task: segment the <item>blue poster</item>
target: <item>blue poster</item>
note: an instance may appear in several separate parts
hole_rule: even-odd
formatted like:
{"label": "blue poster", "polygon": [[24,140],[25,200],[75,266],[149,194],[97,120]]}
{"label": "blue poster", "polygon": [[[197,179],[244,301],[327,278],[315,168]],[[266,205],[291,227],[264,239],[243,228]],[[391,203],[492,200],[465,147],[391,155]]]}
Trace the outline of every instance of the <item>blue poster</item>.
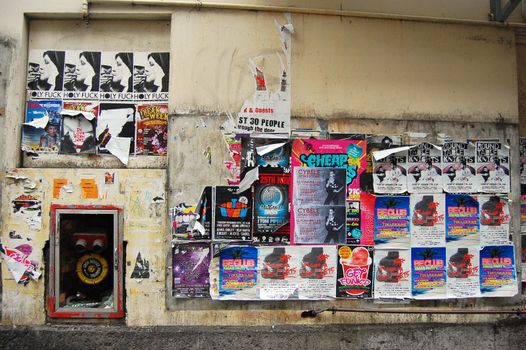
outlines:
{"label": "blue poster", "polygon": [[256,247],[246,246],[232,246],[221,249],[219,259],[219,299],[226,299],[249,300],[257,299],[257,293],[256,289],[257,279],[257,273],[258,251]]}
{"label": "blue poster", "polygon": [[410,244],[410,201],[408,196],[378,196],[376,199],[374,213],[374,242],[377,247],[386,248],[409,248]]}
{"label": "blue poster", "polygon": [[481,248],[480,255],[480,265],[481,269],[480,278],[480,284],[482,296],[504,297],[516,295],[518,291],[516,271],[515,269],[514,248],[513,244],[503,246],[486,246]]}
{"label": "blue poster", "polygon": [[433,248],[412,248],[411,253],[412,269],[412,294],[415,299],[440,299],[446,297],[446,247],[435,247]]}
{"label": "blue poster", "polygon": [[59,133],[62,119],[60,113],[62,106],[62,101],[58,100],[44,100],[40,101],[27,101],[25,122],[29,123],[47,116],[50,118],[47,124],[44,128],[39,128],[28,125],[23,125],[22,136],[22,149],[24,150],[36,152],[57,153],[59,145]]}
{"label": "blue poster", "polygon": [[480,237],[479,206],[478,197],[464,194],[446,194],[446,241],[449,242],[474,241],[478,242]]}

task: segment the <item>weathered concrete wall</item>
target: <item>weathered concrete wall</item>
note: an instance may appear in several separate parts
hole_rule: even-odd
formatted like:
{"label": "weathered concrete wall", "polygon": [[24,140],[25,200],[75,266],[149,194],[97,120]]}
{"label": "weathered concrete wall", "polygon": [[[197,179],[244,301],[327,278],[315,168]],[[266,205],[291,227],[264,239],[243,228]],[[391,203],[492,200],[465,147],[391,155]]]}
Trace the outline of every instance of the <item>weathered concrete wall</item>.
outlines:
{"label": "weathered concrete wall", "polygon": [[517,66],[518,88],[519,114],[520,128],[520,132],[521,136],[526,137],[526,33],[522,33],[521,36],[517,35]]}
{"label": "weathered concrete wall", "polygon": [[[128,313],[138,318],[142,315],[152,321],[164,308],[163,292],[165,283],[165,269],[164,252],[166,248],[166,205],[165,194],[166,176],[164,170],[77,169],[18,169],[17,174],[28,178],[36,184],[36,189],[29,194],[42,201],[42,222],[41,229],[30,229],[26,217],[13,213],[11,201],[24,193],[23,180],[6,179],[4,190],[2,237],[2,243],[9,247],[14,247],[23,243],[31,244],[33,251],[28,258],[39,262],[39,271],[44,274],[38,282],[32,281],[26,286],[17,285],[4,263],[2,267],[3,289],[2,307],[4,324],[43,324],[46,318],[45,307],[45,288],[46,280],[43,250],[50,236],[50,204],[101,205],[111,205],[123,208],[124,224],[122,229],[124,241],[127,241],[125,256],[126,271],[125,282]],[[150,278],[146,281],[130,278],[138,251],[150,262]],[[79,180],[83,179],[94,179],[98,185],[99,199],[83,199]],[[62,191],[59,199],[52,198],[54,178],[68,179],[72,186],[73,193]],[[115,184],[105,184],[104,177],[105,171],[113,172],[115,176]],[[12,239],[9,235],[9,231],[15,231],[23,239]],[[155,196],[165,199],[154,201]],[[162,300],[155,305],[155,298]]]}

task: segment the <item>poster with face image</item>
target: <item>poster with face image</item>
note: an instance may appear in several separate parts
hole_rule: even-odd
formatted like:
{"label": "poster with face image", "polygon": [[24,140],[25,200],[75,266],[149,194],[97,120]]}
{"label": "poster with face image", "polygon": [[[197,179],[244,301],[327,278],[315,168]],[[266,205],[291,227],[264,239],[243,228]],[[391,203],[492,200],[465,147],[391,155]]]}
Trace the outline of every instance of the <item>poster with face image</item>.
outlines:
{"label": "poster with face image", "polygon": [[293,191],[294,195],[293,202],[296,205],[344,205],[346,198],[346,170],[339,168],[321,168],[295,167],[293,172],[294,186]]}
{"label": "poster with face image", "polygon": [[336,292],[336,297],[343,298],[372,298],[373,274],[373,247],[370,247],[342,245],[338,247],[338,256]]}
{"label": "poster with face image", "polygon": [[103,51],[101,57],[101,64],[99,81],[100,83],[100,100],[119,101],[134,101],[133,84],[133,52],[109,52]]}
{"label": "poster with face image", "polygon": [[467,298],[480,297],[480,274],[479,257],[480,245],[460,246],[446,246],[447,273],[447,279],[446,286],[448,298]]}
{"label": "poster with face image", "polygon": [[39,153],[57,153],[59,148],[59,135],[62,119],[60,113],[62,106],[62,101],[58,100],[33,100],[26,103],[26,112],[25,123],[36,123],[43,120],[42,118],[48,117],[48,121],[46,125],[42,127],[37,127],[30,125],[23,125],[22,130],[22,150],[33,151]]}
{"label": "poster with face image", "polygon": [[345,206],[293,206],[293,221],[294,243],[299,244],[344,244],[346,241],[346,210]]}
{"label": "poster with face image", "polygon": [[31,49],[28,54],[27,90],[27,100],[43,99],[52,100],[62,100],[62,94],[64,78],[65,51],[41,50],[37,50]]}
{"label": "poster with face image", "polygon": [[114,141],[118,140],[120,144],[121,140],[126,146],[125,152],[134,154],[135,144],[135,121],[136,105],[132,104],[112,103],[101,103],[99,115],[97,122],[96,134],[99,143],[98,148],[99,153],[113,153]]}
{"label": "poster with face image", "polygon": [[514,296],[518,293],[517,278],[515,266],[514,245],[507,245],[505,246],[489,246],[481,247],[480,256],[480,269],[481,267],[480,280],[481,292],[483,297],[491,296],[492,297],[509,297]]}
{"label": "poster with face image", "polygon": [[432,247],[445,245],[445,194],[412,194],[410,197],[411,219],[411,247]]}
{"label": "poster with face image", "polygon": [[442,172],[443,188],[445,192],[452,193],[474,193],[478,191],[478,179],[476,175],[476,152],[475,145],[471,143],[449,142],[442,146],[443,167]]}
{"label": "poster with face image", "polygon": [[159,102],[168,100],[170,56],[169,52],[134,52],[133,63],[133,85],[134,99],[139,102],[144,101],[154,101]]}
{"label": "poster with face image", "polygon": [[492,195],[479,195],[478,197],[480,205],[480,246],[493,245],[504,245],[511,244],[509,227],[510,221],[509,201],[506,196]]}
{"label": "poster with face image", "polygon": [[407,149],[402,149],[396,152],[397,148],[394,148],[392,153],[382,158],[378,158],[377,153],[373,151],[373,178],[374,192],[382,194],[401,194],[407,191],[407,172],[406,168],[407,164]]}
{"label": "poster with face image", "polygon": [[375,249],[374,264],[374,299],[405,299],[411,297],[411,249]]}
{"label": "poster with face image", "polygon": [[408,150],[407,175],[407,182],[408,192],[413,193],[442,193],[442,149],[439,147],[429,143],[425,142],[413,147]]}
{"label": "poster with face image", "polygon": [[168,104],[137,104],[137,118],[136,155],[157,155],[161,156],[167,154],[168,132]]}
{"label": "poster with face image", "polygon": [[479,192],[488,193],[510,193],[510,174],[509,147],[503,143],[486,141],[479,141],[476,145],[477,167],[477,173],[479,188],[478,187]]}
{"label": "poster with face image", "polygon": [[101,52],[73,50],[67,50],[65,56],[64,81],[63,89],[64,91],[64,99],[66,100],[99,101],[99,84],[100,72]]}
{"label": "poster with face image", "polygon": [[59,154],[91,154],[96,153],[97,141],[95,136],[96,118],[89,120],[79,113],[78,115],[63,115],[62,126],[60,134],[60,145]]}

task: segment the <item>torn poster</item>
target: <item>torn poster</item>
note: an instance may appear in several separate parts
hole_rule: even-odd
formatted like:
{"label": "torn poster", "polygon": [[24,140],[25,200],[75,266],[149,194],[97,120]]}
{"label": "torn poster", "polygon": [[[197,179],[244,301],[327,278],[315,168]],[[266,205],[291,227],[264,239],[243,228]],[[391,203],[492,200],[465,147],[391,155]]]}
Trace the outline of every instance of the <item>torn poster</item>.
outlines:
{"label": "torn poster", "polygon": [[448,298],[467,298],[480,297],[480,269],[479,260],[480,245],[471,245],[462,247],[446,247],[447,271],[446,289]]}
{"label": "torn poster", "polygon": [[181,203],[175,207],[170,209],[172,239],[191,239],[192,235],[190,225],[195,224],[196,216],[196,206],[188,206],[184,203]]}
{"label": "torn poster", "polygon": [[27,255],[16,249],[13,249],[5,246],[0,243],[0,257],[4,259],[7,269],[12,273],[14,280],[18,283],[26,285],[31,279],[36,280],[40,277],[41,273],[37,271],[37,267],[35,263],[31,262],[27,257]]}
{"label": "torn poster", "polygon": [[[524,188],[524,190],[521,195],[520,198],[520,216],[521,228],[521,232],[526,232],[526,188]],[[521,185],[521,187],[526,187],[526,185]]]}
{"label": "torn poster", "polygon": [[203,190],[195,210],[196,218],[194,226],[189,228],[193,229],[192,230],[192,239],[211,239],[212,235],[212,215],[213,217],[212,208],[212,196],[213,188],[210,186],[206,186]]}
{"label": "torn poster", "polygon": [[339,168],[321,168],[295,167],[293,175],[293,190],[294,196],[293,201],[294,205],[344,205],[346,198],[346,170]]}
{"label": "torn poster", "polygon": [[84,117],[82,113],[75,115],[63,115],[62,126],[60,136],[61,141],[59,153],[64,154],[92,153],[96,153],[97,141],[95,137],[96,119],[89,120]]}
{"label": "torn poster", "polygon": [[251,240],[252,224],[253,201],[251,189],[241,193],[237,193],[237,187],[233,186],[217,186],[215,189],[215,197],[213,235],[214,239],[241,240]]}
{"label": "torn poster", "polygon": [[407,151],[409,147],[399,147],[381,151],[373,152],[373,165],[374,169],[373,176],[374,193],[391,194],[400,194],[407,191],[407,177],[406,164],[408,155]]}
{"label": "torn poster", "polygon": [[345,206],[294,206],[292,220],[294,224],[292,228],[294,235],[294,244],[346,244],[346,229],[345,231],[346,217]]}
{"label": "torn poster", "polygon": [[526,282],[526,273],[523,272],[526,271],[526,234],[522,234],[521,237],[521,264],[523,265],[521,265],[523,273],[522,274],[522,282]]}
{"label": "torn poster", "polygon": [[28,225],[31,230],[40,230],[42,221],[42,206],[41,201],[37,199],[31,195],[24,195],[26,194],[17,196],[12,202],[12,206],[13,212],[16,217],[21,217]]}
{"label": "torn poster", "polygon": [[366,170],[361,174],[360,179],[360,186],[363,191],[372,192],[374,191],[373,180],[373,176],[374,170],[372,153],[377,151],[391,149],[402,145],[401,136],[399,135],[366,135],[367,145],[367,163]]}
{"label": "torn poster", "polygon": [[354,245],[363,245],[370,246],[374,245],[374,209],[376,197],[366,192],[362,192],[360,195],[360,201],[346,201],[346,226],[347,244]]}
{"label": "torn poster", "polygon": [[444,191],[450,193],[474,193],[478,191],[478,182],[475,169],[476,165],[476,155],[475,145],[471,143],[451,142],[447,142],[442,147],[443,168],[442,175]]}
{"label": "torn poster", "polygon": [[[307,254],[307,248],[295,247],[288,246],[286,247],[259,247],[259,291],[260,289],[259,298],[265,300],[276,300],[297,299],[299,287],[299,275],[302,258]],[[334,290],[329,292],[333,294]]]}
{"label": "torn poster", "polygon": [[442,150],[441,148],[430,143],[425,142],[412,147],[408,150],[407,169],[407,188],[409,193],[442,193]]}
{"label": "torn poster", "polygon": [[361,173],[365,170],[366,164],[366,140],[325,140],[303,139],[294,139],[292,147],[292,167],[302,167],[341,168],[346,169],[346,180],[345,182],[348,200],[359,199],[360,189],[359,178]]}
{"label": "torn poster", "polygon": [[209,277],[209,267],[211,259],[210,243],[179,243],[174,245],[172,251],[172,263],[173,273],[172,296],[180,298],[205,298],[209,297],[210,278]]}
{"label": "torn poster", "polygon": [[82,192],[81,197],[81,198],[86,199],[98,199],[98,186],[95,180],[96,179],[80,179],[80,187]]}
{"label": "torn poster", "polygon": [[137,101],[168,101],[169,78],[170,74],[169,70],[170,66],[170,52],[134,52],[133,58],[133,85],[134,99]]}
{"label": "torn poster", "polygon": [[[100,107],[100,111],[97,123],[96,135],[99,144],[98,149],[99,153],[112,153],[120,159],[119,155],[134,153],[135,125],[135,118],[136,106],[132,104],[101,103]],[[122,147],[127,140],[127,149]],[[117,139],[117,142],[109,142],[113,139]]]}
{"label": "torn poster", "polygon": [[26,105],[26,111],[25,122],[22,128],[22,150],[27,150],[34,151],[38,153],[57,153],[59,149],[59,135],[62,119],[60,113],[62,106],[61,100],[47,100],[39,101],[29,100]]}
{"label": "torn poster", "polygon": [[412,194],[410,197],[411,219],[411,247],[428,247],[445,246],[445,194]]}
{"label": "torn poster", "polygon": [[241,139],[235,137],[234,135],[227,134],[223,136],[225,141],[226,142],[231,160],[225,161],[223,162],[230,173],[230,177],[227,180],[228,185],[238,185],[240,181],[241,167],[241,160],[242,146]]}
{"label": "torn poster", "polygon": [[167,155],[168,131],[168,104],[141,104],[137,106],[137,125],[136,148],[136,154],[151,155]]}
{"label": "torn poster", "polygon": [[518,292],[517,280],[515,264],[514,245],[506,245],[504,246],[486,246],[481,248],[480,255],[480,280],[481,292],[483,297],[508,297],[515,296]]}
{"label": "torn poster", "polygon": [[63,89],[64,73],[65,51],[40,50],[30,49],[28,55],[27,90],[27,100],[34,99],[61,100],[63,95],[62,91]]}
{"label": "torn poster", "polygon": [[242,138],[242,172],[243,170],[257,166],[264,168],[265,172],[275,172],[286,173],[290,172],[290,144],[288,140],[276,139],[246,138]]}
{"label": "torn poster", "polygon": [[67,50],[65,56],[64,83],[64,99],[75,100],[81,100],[86,101],[99,99],[99,82],[100,72],[101,52],[91,51]]}
{"label": "torn poster", "polygon": [[149,261],[142,257],[140,252],[139,251],[136,257],[135,265],[131,275],[130,278],[147,279],[150,277],[150,265]]}
{"label": "torn poster", "polygon": [[227,300],[257,300],[258,262],[258,248],[249,246],[229,246],[221,249],[219,253],[219,262],[218,295],[211,294],[214,299]]}
{"label": "torn poster", "polygon": [[477,192],[490,193],[510,193],[510,175],[509,146],[499,142],[480,141],[476,143],[477,174],[479,187]]}
{"label": "torn poster", "polygon": [[374,299],[402,299],[411,298],[411,250],[407,249],[391,249],[387,250],[381,249],[375,249],[374,264],[375,275],[374,294]]}
{"label": "torn poster", "polygon": [[436,247],[432,248],[411,248],[412,274],[412,294],[415,299],[441,299],[446,298],[446,247]]}
{"label": "torn poster", "polygon": [[510,237],[510,228],[509,230],[510,218],[509,201],[506,196],[492,195],[479,195],[478,198],[480,205],[480,246],[493,245],[504,245],[511,244]]}
{"label": "torn poster", "polygon": [[[335,297],[335,291],[334,287],[336,282],[337,271],[336,262],[336,246],[312,246],[310,247],[293,247],[290,254],[298,254],[302,256],[300,265],[296,267],[299,271],[299,277],[298,299],[326,299]],[[297,259],[291,259],[292,262],[297,262]]]}
{"label": "torn poster", "polygon": [[254,242],[261,243],[275,243],[288,244],[290,240],[290,233],[289,192],[290,174],[260,174],[259,180],[254,186],[254,232],[253,236]]}
{"label": "torn poster", "polygon": [[68,180],[66,179],[53,179],[53,198],[58,199],[60,198],[60,193],[62,188],[68,184]]}
{"label": "torn poster", "polygon": [[338,247],[337,281],[336,286],[336,297],[343,298],[372,298],[373,262],[373,247],[355,246],[342,245]]}
{"label": "torn poster", "polygon": [[96,101],[88,102],[80,101],[63,101],[63,108],[60,115],[76,116],[80,114],[85,118],[90,121],[97,117],[99,112],[99,103]]}
{"label": "torn poster", "polygon": [[408,196],[376,196],[374,214],[375,218],[374,229],[374,239],[376,248],[397,248],[401,249],[410,247],[410,202]]}
{"label": "torn poster", "polygon": [[480,242],[479,203],[477,197],[464,194],[446,194],[446,242],[458,242],[459,246],[465,244],[463,241]]}
{"label": "torn poster", "polygon": [[[244,101],[243,105],[237,116],[237,128],[243,132],[252,134],[259,133],[270,133],[290,134],[291,84],[291,35],[294,31],[291,23],[281,26],[276,23],[276,26],[280,35],[282,46],[282,55],[278,53],[278,58],[281,64],[279,73],[280,81],[280,85],[272,92],[267,83],[263,70],[259,67],[251,60],[249,60],[250,66],[255,82],[255,91],[251,98]],[[285,58],[285,64],[283,61],[282,56]]]}

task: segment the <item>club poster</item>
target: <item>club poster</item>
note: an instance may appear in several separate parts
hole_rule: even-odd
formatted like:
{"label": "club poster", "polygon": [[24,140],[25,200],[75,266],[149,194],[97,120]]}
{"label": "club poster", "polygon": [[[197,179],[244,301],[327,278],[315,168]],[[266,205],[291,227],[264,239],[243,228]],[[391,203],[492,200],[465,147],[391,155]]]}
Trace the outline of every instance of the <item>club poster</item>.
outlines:
{"label": "club poster", "polygon": [[270,172],[290,173],[290,162],[291,146],[288,139],[275,139],[253,138],[242,138],[242,171],[259,165],[261,171]]}
{"label": "club poster", "polygon": [[412,194],[410,197],[411,219],[411,247],[432,247],[445,246],[445,194]]}
{"label": "club poster", "polygon": [[520,184],[522,185],[526,185],[526,137],[521,137],[519,143],[520,164]]}
{"label": "club poster", "polygon": [[295,267],[299,270],[299,278],[298,299],[323,299],[334,298],[335,294],[335,288],[337,272],[336,269],[336,246],[306,246],[304,247],[292,247],[291,254],[298,254],[302,260],[295,259],[291,259],[292,262],[298,262],[301,264]]}
{"label": "club poster", "polygon": [[480,297],[480,271],[479,260],[480,245],[471,245],[462,247],[454,246],[446,246],[447,274],[446,286],[448,298],[469,298]]}
{"label": "club poster", "polygon": [[295,206],[293,209],[293,221],[294,243],[301,244],[345,244],[346,240],[346,211],[345,206]]}
{"label": "club poster", "polygon": [[478,197],[464,194],[446,194],[446,242],[458,242],[461,246],[465,241],[478,242],[480,241],[479,205]]}
{"label": "club poster", "polygon": [[376,248],[409,248],[410,244],[410,203],[409,196],[377,196],[375,201],[374,218],[374,240]]}
{"label": "club poster", "polygon": [[522,272],[523,270],[522,277],[522,282],[526,282],[526,273],[523,271],[526,271],[526,234],[522,234],[521,237],[521,256]]}
{"label": "club poster", "polygon": [[258,243],[269,243],[288,244],[290,240],[290,235],[289,188],[290,174],[267,174],[259,173],[259,181],[254,184],[254,229],[253,240]]}
{"label": "club poster", "polygon": [[62,122],[62,118],[60,114],[62,106],[62,101],[58,100],[29,100],[26,105],[26,112],[25,123],[31,123],[47,116],[49,118],[47,124],[42,128],[26,125],[22,125],[22,149],[39,153],[58,153],[59,147],[59,134]]}
{"label": "club poster", "polygon": [[168,132],[168,104],[142,104],[137,105],[136,146],[136,155],[151,155],[162,156],[167,154]]}
{"label": "club poster", "polygon": [[276,300],[297,299],[299,290],[299,277],[301,262],[308,248],[301,249],[301,247],[281,246],[277,247],[259,247],[259,298],[263,300]]}
{"label": "club poster", "polygon": [[359,199],[360,189],[359,178],[361,173],[365,170],[366,164],[366,140],[326,140],[304,139],[294,139],[292,147],[292,152],[291,156],[293,168],[298,167],[306,167],[311,168],[315,167],[328,168],[341,168],[346,169],[347,200]]}
{"label": "club poster", "polygon": [[172,251],[173,279],[172,294],[174,297],[187,298],[205,298],[209,297],[209,289],[210,285],[209,272],[210,258],[211,260],[210,243],[179,243],[174,245]]}
{"label": "club poster", "polygon": [[227,300],[257,300],[258,248],[250,246],[228,246],[221,249],[219,255],[219,270],[218,299]]}
{"label": "club poster", "polygon": [[374,299],[404,299],[411,298],[411,249],[375,249],[374,254]]}
{"label": "club poster", "polygon": [[478,198],[480,205],[480,246],[493,245],[505,245],[510,244],[510,232],[509,228],[510,220],[509,202],[507,196],[491,195],[479,195]]}
{"label": "club poster", "polygon": [[510,193],[510,176],[509,147],[500,142],[480,141],[476,145],[477,165],[477,174],[479,187],[478,190],[483,193]]}
{"label": "club poster", "polygon": [[360,201],[347,201],[346,214],[346,224],[347,244],[351,245],[374,246],[374,216],[375,196],[364,191],[360,195]]}
{"label": "club poster", "polygon": [[373,152],[373,178],[374,192],[381,194],[401,194],[407,192],[407,158],[408,156],[407,149],[403,149],[393,148],[391,153],[385,157],[377,159],[377,152]]}
{"label": "club poster", "polygon": [[379,151],[394,148],[402,145],[400,135],[366,135],[367,145],[367,161],[366,170],[361,174],[360,179],[360,184],[362,191],[372,192],[374,191],[373,180],[373,174],[374,170],[373,163],[373,159],[372,152]]}
{"label": "club poster", "polygon": [[486,246],[481,248],[480,255],[480,280],[481,292],[483,297],[510,297],[516,295],[518,292],[515,264],[514,245],[507,245],[505,246]]}
{"label": "club poster", "polygon": [[212,196],[213,188],[210,186],[206,186],[203,190],[195,210],[196,216],[196,222],[192,234],[192,239],[211,239],[212,221]]}
{"label": "club poster", "polygon": [[338,248],[338,255],[336,293],[336,297],[341,298],[363,298],[365,299],[372,298],[373,274],[373,247],[341,245]]}
{"label": "club poster", "polygon": [[520,214],[521,232],[526,232],[526,185],[521,185],[520,206]]}
{"label": "club poster", "polygon": [[478,190],[478,179],[476,175],[476,152],[475,145],[471,143],[451,142],[447,142],[442,147],[442,154],[443,168],[442,172],[443,186],[444,191],[450,193],[476,193]]}
{"label": "club poster", "polygon": [[92,154],[96,153],[97,144],[97,140],[95,136],[96,121],[95,119],[89,120],[85,118],[81,113],[75,116],[64,115],[63,117],[60,135],[60,145],[59,154],[74,154],[85,153]]}
{"label": "club poster", "polygon": [[294,205],[345,205],[346,195],[346,170],[341,168],[323,168],[295,167],[293,174],[293,201]]}
{"label": "club poster", "polygon": [[411,248],[412,280],[412,294],[414,299],[441,299],[446,298],[446,247],[421,248]]}
{"label": "club poster", "polygon": [[253,208],[252,193],[251,188],[241,193],[237,193],[238,186],[216,186],[215,191],[214,224],[214,239],[237,240],[251,240],[252,224],[252,212]]}
{"label": "club poster", "polygon": [[427,142],[423,142],[408,149],[407,174],[407,188],[409,193],[442,193],[442,149],[439,147]]}

